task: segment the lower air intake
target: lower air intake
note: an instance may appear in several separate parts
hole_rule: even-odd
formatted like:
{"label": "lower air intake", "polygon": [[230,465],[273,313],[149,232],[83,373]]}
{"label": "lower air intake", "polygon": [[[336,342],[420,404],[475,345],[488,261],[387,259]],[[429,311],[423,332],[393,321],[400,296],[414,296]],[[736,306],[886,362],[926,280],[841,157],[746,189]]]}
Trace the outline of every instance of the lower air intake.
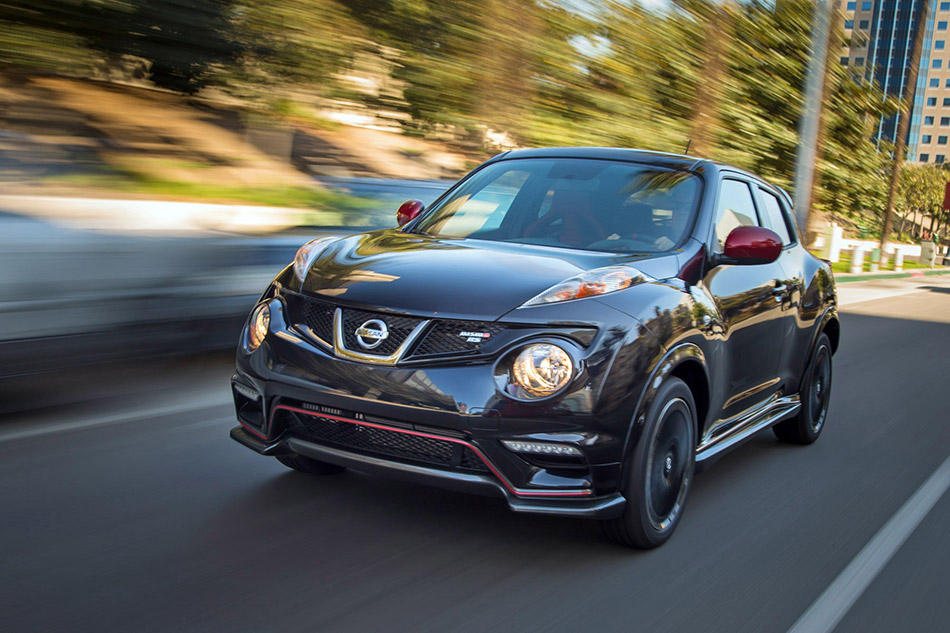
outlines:
{"label": "lower air intake", "polygon": [[460,469],[481,472],[489,472],[480,458],[469,448],[455,442],[329,418],[316,414],[304,414],[285,410],[281,410],[287,430],[294,436],[320,444],[366,455],[375,456],[449,469]]}

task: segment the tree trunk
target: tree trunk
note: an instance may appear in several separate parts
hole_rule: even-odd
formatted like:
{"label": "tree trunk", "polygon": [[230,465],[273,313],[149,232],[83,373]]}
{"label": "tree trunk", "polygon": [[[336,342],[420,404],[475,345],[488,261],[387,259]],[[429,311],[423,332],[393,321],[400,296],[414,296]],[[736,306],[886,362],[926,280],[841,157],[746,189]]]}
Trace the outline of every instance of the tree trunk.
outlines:
{"label": "tree trunk", "polygon": [[697,87],[695,103],[689,126],[690,141],[689,154],[708,159],[715,148],[717,132],[719,128],[719,114],[723,80],[727,72],[728,49],[732,36],[734,18],[731,7],[726,6],[722,7],[712,6],[706,18],[706,28],[704,39],[706,55],[703,61],[701,78]]}
{"label": "tree trunk", "polygon": [[533,46],[540,26],[536,12],[532,8],[534,3],[524,0],[487,0],[484,14],[476,18],[482,39],[479,50],[478,67],[472,70],[478,77],[477,88],[478,96],[475,114],[477,120],[497,132],[506,132],[520,142],[524,139],[522,122],[533,97],[531,74],[534,53]]}

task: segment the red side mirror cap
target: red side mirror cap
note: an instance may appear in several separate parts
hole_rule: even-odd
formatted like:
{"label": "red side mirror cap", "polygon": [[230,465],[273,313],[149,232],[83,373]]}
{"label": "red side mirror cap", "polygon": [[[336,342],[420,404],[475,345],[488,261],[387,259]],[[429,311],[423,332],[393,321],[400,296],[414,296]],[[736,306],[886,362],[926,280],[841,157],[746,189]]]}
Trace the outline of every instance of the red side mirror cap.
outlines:
{"label": "red side mirror cap", "polygon": [[424,209],[424,205],[422,201],[417,199],[404,202],[398,209],[396,215],[398,226],[403,226],[418,216]]}
{"label": "red side mirror cap", "polygon": [[765,228],[754,226],[740,226],[730,232],[725,242],[723,250],[723,257],[731,263],[740,264],[762,264],[774,262],[780,255],[782,248],[781,238],[774,232]]}

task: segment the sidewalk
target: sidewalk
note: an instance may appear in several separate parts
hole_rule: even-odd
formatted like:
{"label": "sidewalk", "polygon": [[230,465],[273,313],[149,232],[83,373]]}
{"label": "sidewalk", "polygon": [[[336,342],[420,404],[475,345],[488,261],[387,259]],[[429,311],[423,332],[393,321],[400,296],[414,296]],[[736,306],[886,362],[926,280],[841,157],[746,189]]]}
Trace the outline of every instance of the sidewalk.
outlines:
{"label": "sidewalk", "polygon": [[849,273],[835,274],[835,280],[838,283],[843,283],[861,281],[895,279],[950,274],[950,267],[938,267],[931,269],[913,269],[900,272],[886,270],[877,272]]}
{"label": "sidewalk", "polygon": [[917,275],[912,278],[908,275],[897,277],[870,273],[863,275],[861,279],[852,279],[851,281],[864,283],[851,283],[838,285],[838,305],[844,307],[859,303],[913,294],[921,292],[932,291],[937,288],[944,292],[950,293],[950,274],[949,270],[925,276]]}

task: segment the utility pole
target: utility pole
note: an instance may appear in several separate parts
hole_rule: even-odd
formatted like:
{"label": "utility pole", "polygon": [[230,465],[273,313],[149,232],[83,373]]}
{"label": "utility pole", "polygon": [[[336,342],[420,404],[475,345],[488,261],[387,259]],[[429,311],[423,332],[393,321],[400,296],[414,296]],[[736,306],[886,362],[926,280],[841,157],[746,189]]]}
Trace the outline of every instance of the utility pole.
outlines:
{"label": "utility pole", "polygon": [[832,7],[831,0],[817,0],[813,12],[813,23],[811,47],[806,77],[805,98],[799,133],[799,145],[797,150],[794,189],[795,204],[798,223],[803,233],[807,232],[814,179],[817,146],[823,100],[823,88],[825,75]]}
{"label": "utility pole", "polygon": [[898,123],[895,142],[892,171],[880,242],[880,249],[882,257],[892,228],[894,208],[897,196],[901,169],[903,164],[906,141],[916,88],[919,63],[929,12],[930,0],[922,0],[921,11],[918,18],[908,72],[908,76],[898,113]]}

